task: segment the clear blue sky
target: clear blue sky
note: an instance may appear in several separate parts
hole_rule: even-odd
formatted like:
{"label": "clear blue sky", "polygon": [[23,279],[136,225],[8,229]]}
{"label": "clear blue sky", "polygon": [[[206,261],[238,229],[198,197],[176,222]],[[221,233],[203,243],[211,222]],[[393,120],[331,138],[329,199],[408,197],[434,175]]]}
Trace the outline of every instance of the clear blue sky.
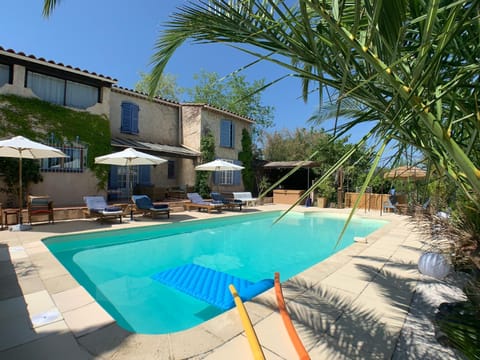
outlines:
{"label": "clear blue sky", "polygon": [[[133,89],[140,78],[140,72],[150,72],[150,61],[154,51],[154,45],[162,30],[163,25],[176,8],[188,2],[184,0],[141,0],[137,1],[125,0],[62,0],[48,20],[42,16],[43,0],[16,0],[0,2],[0,10],[2,17],[0,24],[0,47],[33,55],[114,78],[118,80],[117,86]],[[224,45],[214,44],[201,45],[185,43],[174,55],[167,67],[165,72],[176,76],[179,87],[190,88],[194,86],[193,75],[203,70],[217,73],[222,77],[250,63],[255,58]],[[314,113],[318,106],[318,97],[313,93],[306,105],[301,98],[301,85],[299,79],[287,78],[273,85],[262,93],[262,104],[275,107],[274,118],[275,127],[268,131],[301,128],[310,128],[311,124],[307,123],[307,119]],[[288,73],[282,68],[272,63],[264,62],[250,68],[242,73],[250,83],[258,79],[264,79],[268,83]],[[350,142],[357,142],[366,132],[360,128],[351,132]],[[333,120],[322,125],[327,130],[332,126]]]}
{"label": "clear blue sky", "polygon": [[[148,72],[155,42],[161,31],[161,27],[175,9],[187,2],[183,0],[140,0],[136,2],[129,0],[62,0],[48,20],[42,16],[43,0],[16,0],[14,1],[2,1],[0,8],[2,16],[0,23],[0,46],[76,67],[117,79],[119,86],[133,89],[142,72]],[[185,43],[174,55],[165,72],[175,75],[179,86],[189,88],[194,86],[193,75],[203,70],[224,76],[254,60],[249,56],[224,45],[196,45]],[[262,102],[275,108],[275,128],[270,130],[294,129],[298,127],[311,127],[306,121],[318,107],[318,99],[314,94],[306,105],[301,98],[301,85],[298,79],[289,78],[277,83],[262,93]],[[274,64],[264,62],[243,73],[249,82],[259,79],[264,79],[268,82],[276,79],[287,72]],[[354,132],[350,141],[358,140],[362,134]],[[325,124],[325,129],[332,125]]]}
{"label": "clear blue sky", "polygon": [[[184,4],[183,0],[140,0],[136,2],[129,0],[62,0],[50,18],[46,19],[42,16],[42,0],[1,1],[0,10],[2,17],[0,24],[0,46],[80,68],[117,79],[119,86],[133,89],[140,77],[138,73],[150,71],[149,65],[155,42],[161,32],[161,26],[177,6]],[[177,51],[165,71],[176,76],[178,85],[182,87],[194,87],[193,75],[203,70],[224,76],[254,60],[247,55],[223,45],[195,45],[187,43]],[[287,79],[261,93],[263,105],[272,105],[275,109],[275,129],[309,127],[306,121],[318,104],[314,98],[307,104],[298,98],[301,93],[300,82],[295,79]],[[269,82],[286,73],[279,67],[269,63],[263,63],[244,73],[249,82],[264,78]]]}

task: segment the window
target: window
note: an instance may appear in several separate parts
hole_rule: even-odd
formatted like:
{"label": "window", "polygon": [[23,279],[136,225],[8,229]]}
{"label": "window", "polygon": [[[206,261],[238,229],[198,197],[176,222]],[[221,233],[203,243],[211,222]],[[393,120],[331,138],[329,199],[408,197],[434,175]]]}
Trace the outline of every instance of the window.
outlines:
{"label": "window", "polygon": [[139,107],[137,104],[128,102],[122,102],[121,107],[121,132],[131,134],[138,134],[139,132],[138,123],[139,115]]}
{"label": "window", "polygon": [[220,127],[220,147],[234,148],[235,144],[235,132],[234,123],[230,120],[221,120]]}
{"label": "window", "polygon": [[99,101],[99,88],[55,77],[29,71],[27,73],[27,81],[26,86],[32,90],[37,96],[43,100],[59,105],[72,107],[81,109],[85,109],[94,105]]}
{"label": "window", "polygon": [[[217,185],[240,185],[241,173],[241,171],[238,171],[229,170],[225,171],[219,171],[215,172],[214,180],[214,184]],[[241,163],[240,161],[225,159],[223,159],[224,161],[240,165]]]}
{"label": "window", "polygon": [[35,94],[43,100],[59,105],[64,105],[65,81],[61,79],[37,73],[32,72],[28,72],[27,77],[27,87],[31,89]]}
{"label": "window", "polygon": [[9,65],[1,64],[0,65],[0,87],[6,84],[10,83],[10,79],[11,77],[10,72],[11,67]]}
{"label": "window", "polygon": [[66,81],[66,92],[65,105],[71,107],[82,109],[86,109],[96,104],[98,100],[99,93],[97,88],[83,84],[77,83],[70,81]]}
{"label": "window", "polygon": [[[135,186],[138,182],[138,166],[112,166],[111,171],[115,171],[114,167],[116,168],[117,184],[117,189],[121,189],[125,195],[124,197],[128,197],[133,190]],[[128,189],[129,184],[132,190]]]}
{"label": "window", "polygon": [[41,160],[41,171],[48,172],[83,172],[86,165],[87,157],[87,149],[81,145],[70,145],[66,144],[62,145],[56,145],[48,144],[64,152],[68,157],[64,158],[50,158]]}
{"label": "window", "polygon": [[167,174],[168,179],[174,179],[175,177],[175,161],[173,160],[168,160],[168,176]]}
{"label": "window", "polygon": [[[129,199],[131,193],[137,185],[151,185],[151,165],[129,166],[116,166],[112,165],[110,168],[108,188],[109,192],[109,200]],[[130,181],[131,190],[127,187]]]}

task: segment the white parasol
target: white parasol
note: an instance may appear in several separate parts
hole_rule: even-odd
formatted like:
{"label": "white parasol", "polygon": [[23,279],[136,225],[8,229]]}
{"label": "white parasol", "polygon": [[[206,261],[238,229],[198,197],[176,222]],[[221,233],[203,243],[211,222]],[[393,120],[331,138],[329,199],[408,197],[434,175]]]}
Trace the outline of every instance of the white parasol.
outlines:
{"label": "white parasol", "polygon": [[[121,166],[127,166],[129,170],[129,173],[127,177],[127,188],[129,195],[130,199],[132,194],[131,187],[130,170],[132,166],[143,165],[156,165],[161,164],[167,162],[167,160],[162,158],[138,151],[132,148],[127,148],[125,150],[101,156],[95,158],[95,163],[100,164],[114,165]],[[133,219],[133,213],[131,210],[131,219]]]}
{"label": "white parasol", "polygon": [[20,226],[22,223],[22,216],[23,202],[22,195],[23,191],[22,186],[22,158],[31,159],[39,159],[50,158],[69,157],[58,149],[36,142],[22,136],[16,136],[12,138],[0,141],[0,157],[19,158],[19,205],[20,213],[19,220]]}

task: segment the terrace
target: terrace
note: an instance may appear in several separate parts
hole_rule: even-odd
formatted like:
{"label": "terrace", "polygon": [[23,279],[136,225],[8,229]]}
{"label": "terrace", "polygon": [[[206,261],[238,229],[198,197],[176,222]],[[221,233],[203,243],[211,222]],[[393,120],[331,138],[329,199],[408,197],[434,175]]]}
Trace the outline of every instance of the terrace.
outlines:
{"label": "terrace", "polygon": [[[121,358],[178,359],[246,359],[251,357],[251,351],[236,309],[232,309],[201,325],[185,331],[164,335],[145,335],[129,333],[121,328],[70,275],[40,241],[47,236],[112,228],[117,229],[230,215],[234,212],[213,215],[194,211],[177,213],[169,219],[149,219],[121,224],[115,223],[102,224],[86,219],[58,221],[53,225],[34,225],[33,230],[24,232],[0,231],[0,265],[2,269],[0,307],[0,357],[5,358],[25,359],[36,358],[61,359]],[[312,359],[337,358],[389,358],[400,359],[427,355],[433,358],[456,358],[452,351],[436,343],[430,321],[434,309],[442,299],[437,297],[430,304],[417,297],[421,288],[427,286],[430,294],[435,293],[435,287],[446,286],[443,282],[421,276],[417,270],[417,262],[425,243],[409,217],[389,214],[380,217],[390,222],[369,236],[366,242],[360,241],[282,284],[288,309],[301,338]],[[267,359],[292,359],[296,357],[278,311],[273,289],[245,304]],[[297,211],[321,211],[347,214],[349,209],[322,209],[298,207]],[[247,212],[282,209],[286,206],[270,205],[246,208]],[[380,218],[378,213],[358,211],[358,215],[370,218]]]}

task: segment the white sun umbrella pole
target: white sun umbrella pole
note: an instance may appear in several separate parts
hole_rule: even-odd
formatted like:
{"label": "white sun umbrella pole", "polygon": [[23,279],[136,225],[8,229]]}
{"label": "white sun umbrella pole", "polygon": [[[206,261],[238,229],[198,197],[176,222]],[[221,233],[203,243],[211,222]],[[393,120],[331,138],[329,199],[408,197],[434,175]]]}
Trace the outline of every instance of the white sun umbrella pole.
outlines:
{"label": "white sun umbrella pole", "polygon": [[[22,136],[16,136],[12,138],[0,141],[0,157],[19,158],[19,225],[18,230],[22,230],[23,191],[22,180],[22,159],[34,159],[57,158],[69,157],[58,149],[36,142]],[[25,227],[25,231],[29,228]]]}
{"label": "white sun umbrella pole", "polygon": [[[95,163],[100,164],[123,166],[126,166],[128,170],[127,179],[127,188],[129,199],[131,199],[132,191],[131,186],[130,171],[132,166],[143,165],[156,165],[161,164],[167,162],[165,159],[152,155],[138,151],[132,148],[127,148],[125,150],[101,156],[95,158]],[[130,216],[131,220],[133,220],[133,210],[131,207]]]}

